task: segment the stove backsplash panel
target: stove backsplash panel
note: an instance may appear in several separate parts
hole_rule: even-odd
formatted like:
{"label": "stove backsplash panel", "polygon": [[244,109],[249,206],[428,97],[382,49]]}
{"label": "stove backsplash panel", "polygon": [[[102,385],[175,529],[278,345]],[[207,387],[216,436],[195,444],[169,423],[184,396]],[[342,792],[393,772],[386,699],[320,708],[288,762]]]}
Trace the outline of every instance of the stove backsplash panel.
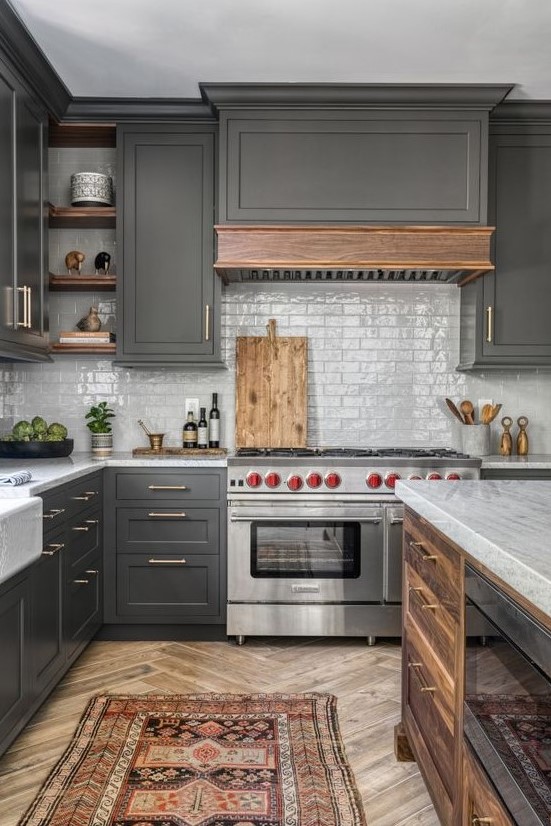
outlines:
{"label": "stove backsplash panel", "polygon": [[[551,371],[505,371],[468,375],[455,372],[459,351],[459,289],[449,285],[366,285],[350,286],[289,284],[262,289],[255,285],[233,284],[223,290],[222,334],[223,356],[229,370],[171,369],[150,370],[117,368],[108,360],[59,358],[51,365],[1,365],[0,426],[7,427],[14,420],[40,413],[50,420],[60,420],[68,426],[77,451],[89,449],[89,439],[83,416],[89,405],[104,398],[114,406],[117,416],[114,422],[115,449],[124,451],[147,444],[136,419],[143,418],[155,432],[166,432],[166,445],[180,445],[186,398],[199,398],[201,406],[210,407],[211,393],[217,390],[222,417],[221,443],[231,449],[234,444],[235,343],[236,335],[264,335],[269,318],[276,318],[280,335],[307,335],[309,340],[309,445],[376,446],[443,446],[460,448],[460,425],[450,418],[443,400],[447,395],[457,401],[468,396],[476,405],[479,398],[503,402],[503,412],[515,418],[521,414],[529,416],[530,452],[551,452],[551,427],[548,414],[551,404]],[[76,308],[74,296],[58,293],[52,327],[58,327],[88,303],[88,296],[81,296]],[[492,452],[497,452],[500,426],[493,424]]]}

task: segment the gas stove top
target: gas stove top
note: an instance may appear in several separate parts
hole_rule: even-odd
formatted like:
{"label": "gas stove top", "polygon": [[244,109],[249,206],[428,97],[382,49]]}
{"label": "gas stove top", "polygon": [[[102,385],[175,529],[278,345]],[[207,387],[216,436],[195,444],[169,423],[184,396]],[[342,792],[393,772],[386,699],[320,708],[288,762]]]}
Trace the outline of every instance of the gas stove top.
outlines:
{"label": "gas stove top", "polygon": [[479,479],[481,460],[447,448],[314,448],[305,448],[239,449],[234,456],[228,459],[228,491],[231,497],[255,496],[307,495],[333,497],[385,495],[393,497],[396,480],[403,479],[439,481],[444,480]]}

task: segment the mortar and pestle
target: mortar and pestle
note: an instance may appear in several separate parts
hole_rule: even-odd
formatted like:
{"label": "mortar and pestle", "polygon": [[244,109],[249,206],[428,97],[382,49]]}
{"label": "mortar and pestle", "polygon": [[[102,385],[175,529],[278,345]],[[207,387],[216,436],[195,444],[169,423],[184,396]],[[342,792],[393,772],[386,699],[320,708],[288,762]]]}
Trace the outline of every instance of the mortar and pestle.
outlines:
{"label": "mortar and pestle", "polygon": [[161,451],[164,437],[165,433],[152,433],[146,426],[142,420],[138,420],[138,423],[144,431],[148,437],[150,445],[151,451]]}

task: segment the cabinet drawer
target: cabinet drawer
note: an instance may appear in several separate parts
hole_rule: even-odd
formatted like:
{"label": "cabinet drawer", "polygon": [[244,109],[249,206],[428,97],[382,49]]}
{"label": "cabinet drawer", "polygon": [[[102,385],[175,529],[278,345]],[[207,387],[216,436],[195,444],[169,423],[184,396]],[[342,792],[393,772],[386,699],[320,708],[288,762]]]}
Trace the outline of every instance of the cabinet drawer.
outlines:
{"label": "cabinet drawer", "polygon": [[452,548],[446,544],[442,538],[425,523],[419,523],[407,509],[404,521],[404,557],[407,563],[415,570],[430,589],[438,600],[459,624],[461,601],[460,597],[461,589],[461,560],[459,554]]}
{"label": "cabinet drawer", "polygon": [[119,555],[117,561],[117,612],[122,617],[137,617],[176,622],[183,617],[205,617],[220,615],[219,578],[219,558],[214,556],[164,554],[147,557],[142,555]]}
{"label": "cabinet drawer", "polygon": [[406,600],[406,611],[417,626],[442,664],[450,675],[454,674],[455,662],[456,641],[459,626],[420,576],[407,562],[405,568],[407,585]]}
{"label": "cabinet drawer", "polygon": [[70,658],[82,644],[90,640],[101,623],[102,619],[101,598],[101,558],[97,555],[89,561],[86,566],[69,575],[65,586],[64,623],[64,635],[67,642],[67,657]]}
{"label": "cabinet drawer", "polygon": [[471,752],[468,746],[464,742],[463,749],[463,809],[462,826],[472,826],[477,823],[486,823],[496,826],[513,826],[513,821],[510,817],[492,783],[486,776],[479,764],[477,759]]}
{"label": "cabinet drawer", "polygon": [[96,509],[92,509],[86,513],[77,515],[70,520],[66,527],[66,532],[67,548],[66,553],[67,563],[70,570],[84,563],[85,558],[96,551],[100,545],[101,529],[100,512]]}
{"label": "cabinet drawer", "polygon": [[450,703],[453,699],[453,690],[446,676],[431,664],[426,651],[414,629],[414,625],[406,626],[404,641],[406,648],[404,663],[406,671],[404,675],[405,703],[413,717],[428,752],[450,799],[454,799],[454,715]]}
{"label": "cabinet drawer", "polygon": [[148,508],[117,508],[116,520],[117,551],[127,553],[168,553],[219,554],[219,510],[215,508],[198,509],[183,507],[161,507],[152,505]]}
{"label": "cabinet drawer", "polygon": [[116,473],[116,499],[121,500],[145,500],[153,502],[184,502],[188,500],[206,500],[210,499],[219,500],[221,495],[220,485],[221,478],[219,473],[207,473],[171,470],[159,471],[129,474],[127,473]]}
{"label": "cabinet drawer", "polygon": [[48,531],[52,527],[56,527],[61,523],[84,512],[94,504],[101,503],[102,495],[102,489],[101,476],[97,473],[69,485],[63,485],[44,495],[43,497],[44,530]]}

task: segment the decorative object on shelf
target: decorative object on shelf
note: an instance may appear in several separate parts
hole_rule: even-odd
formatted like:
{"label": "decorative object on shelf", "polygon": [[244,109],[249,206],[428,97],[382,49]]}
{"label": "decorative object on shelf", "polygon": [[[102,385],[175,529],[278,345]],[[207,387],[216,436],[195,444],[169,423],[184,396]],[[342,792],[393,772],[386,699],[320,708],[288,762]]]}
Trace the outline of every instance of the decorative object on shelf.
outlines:
{"label": "decorative object on shelf", "polygon": [[512,453],[512,437],[510,431],[513,422],[512,418],[508,416],[504,416],[501,421],[503,432],[501,436],[499,452],[501,456],[510,456]]}
{"label": "decorative object on shelf", "polygon": [[150,447],[153,452],[161,452],[164,437],[165,433],[153,433],[149,430],[140,418],[137,422],[144,431],[148,437],[150,443]]}
{"label": "decorative object on shelf", "polygon": [[106,401],[103,401],[92,407],[85,416],[87,420],[86,425],[91,433],[91,448],[93,456],[100,457],[110,456],[113,447],[112,424],[110,419],[114,418],[115,414]]}
{"label": "decorative object on shelf", "polygon": [[474,425],[474,406],[470,400],[464,400],[459,404],[459,409],[463,415],[466,425]]}
{"label": "decorative object on shelf", "polygon": [[85,259],[85,254],[81,252],[76,250],[71,250],[65,257],[65,263],[69,275],[72,275],[74,269],[80,274],[81,270],[81,266]]}
{"label": "decorative object on shelf", "polygon": [[76,326],[79,330],[89,332],[98,332],[101,327],[101,320],[99,319],[97,307],[91,306],[88,314],[79,320],[76,324]]}
{"label": "decorative object on shelf", "polygon": [[73,440],[67,438],[67,428],[62,424],[55,422],[48,424],[42,416],[37,415],[31,421],[21,420],[14,425],[11,433],[0,437],[0,458],[56,458],[69,456],[73,449]]}
{"label": "decorative object on shelf", "polygon": [[113,195],[112,178],[102,173],[90,172],[80,172],[71,175],[71,204],[75,206],[112,206],[113,202]]}
{"label": "decorative object on shelf", "polygon": [[528,436],[526,432],[526,428],[529,422],[528,418],[525,416],[521,416],[516,420],[519,428],[519,432],[517,436],[517,455],[524,456],[528,454],[529,446]]}
{"label": "decorative object on shelf", "polygon": [[111,255],[104,250],[96,255],[95,260],[95,271],[96,275],[103,274],[108,276],[111,259]]}
{"label": "decorative object on shelf", "polygon": [[95,346],[99,344],[110,344],[116,342],[116,337],[115,333],[106,330],[97,332],[83,331],[60,331],[58,340],[60,344],[74,344]]}
{"label": "decorative object on shelf", "polygon": [[473,424],[462,428],[462,449],[464,453],[470,456],[485,456],[490,454],[490,426],[487,424]]}

